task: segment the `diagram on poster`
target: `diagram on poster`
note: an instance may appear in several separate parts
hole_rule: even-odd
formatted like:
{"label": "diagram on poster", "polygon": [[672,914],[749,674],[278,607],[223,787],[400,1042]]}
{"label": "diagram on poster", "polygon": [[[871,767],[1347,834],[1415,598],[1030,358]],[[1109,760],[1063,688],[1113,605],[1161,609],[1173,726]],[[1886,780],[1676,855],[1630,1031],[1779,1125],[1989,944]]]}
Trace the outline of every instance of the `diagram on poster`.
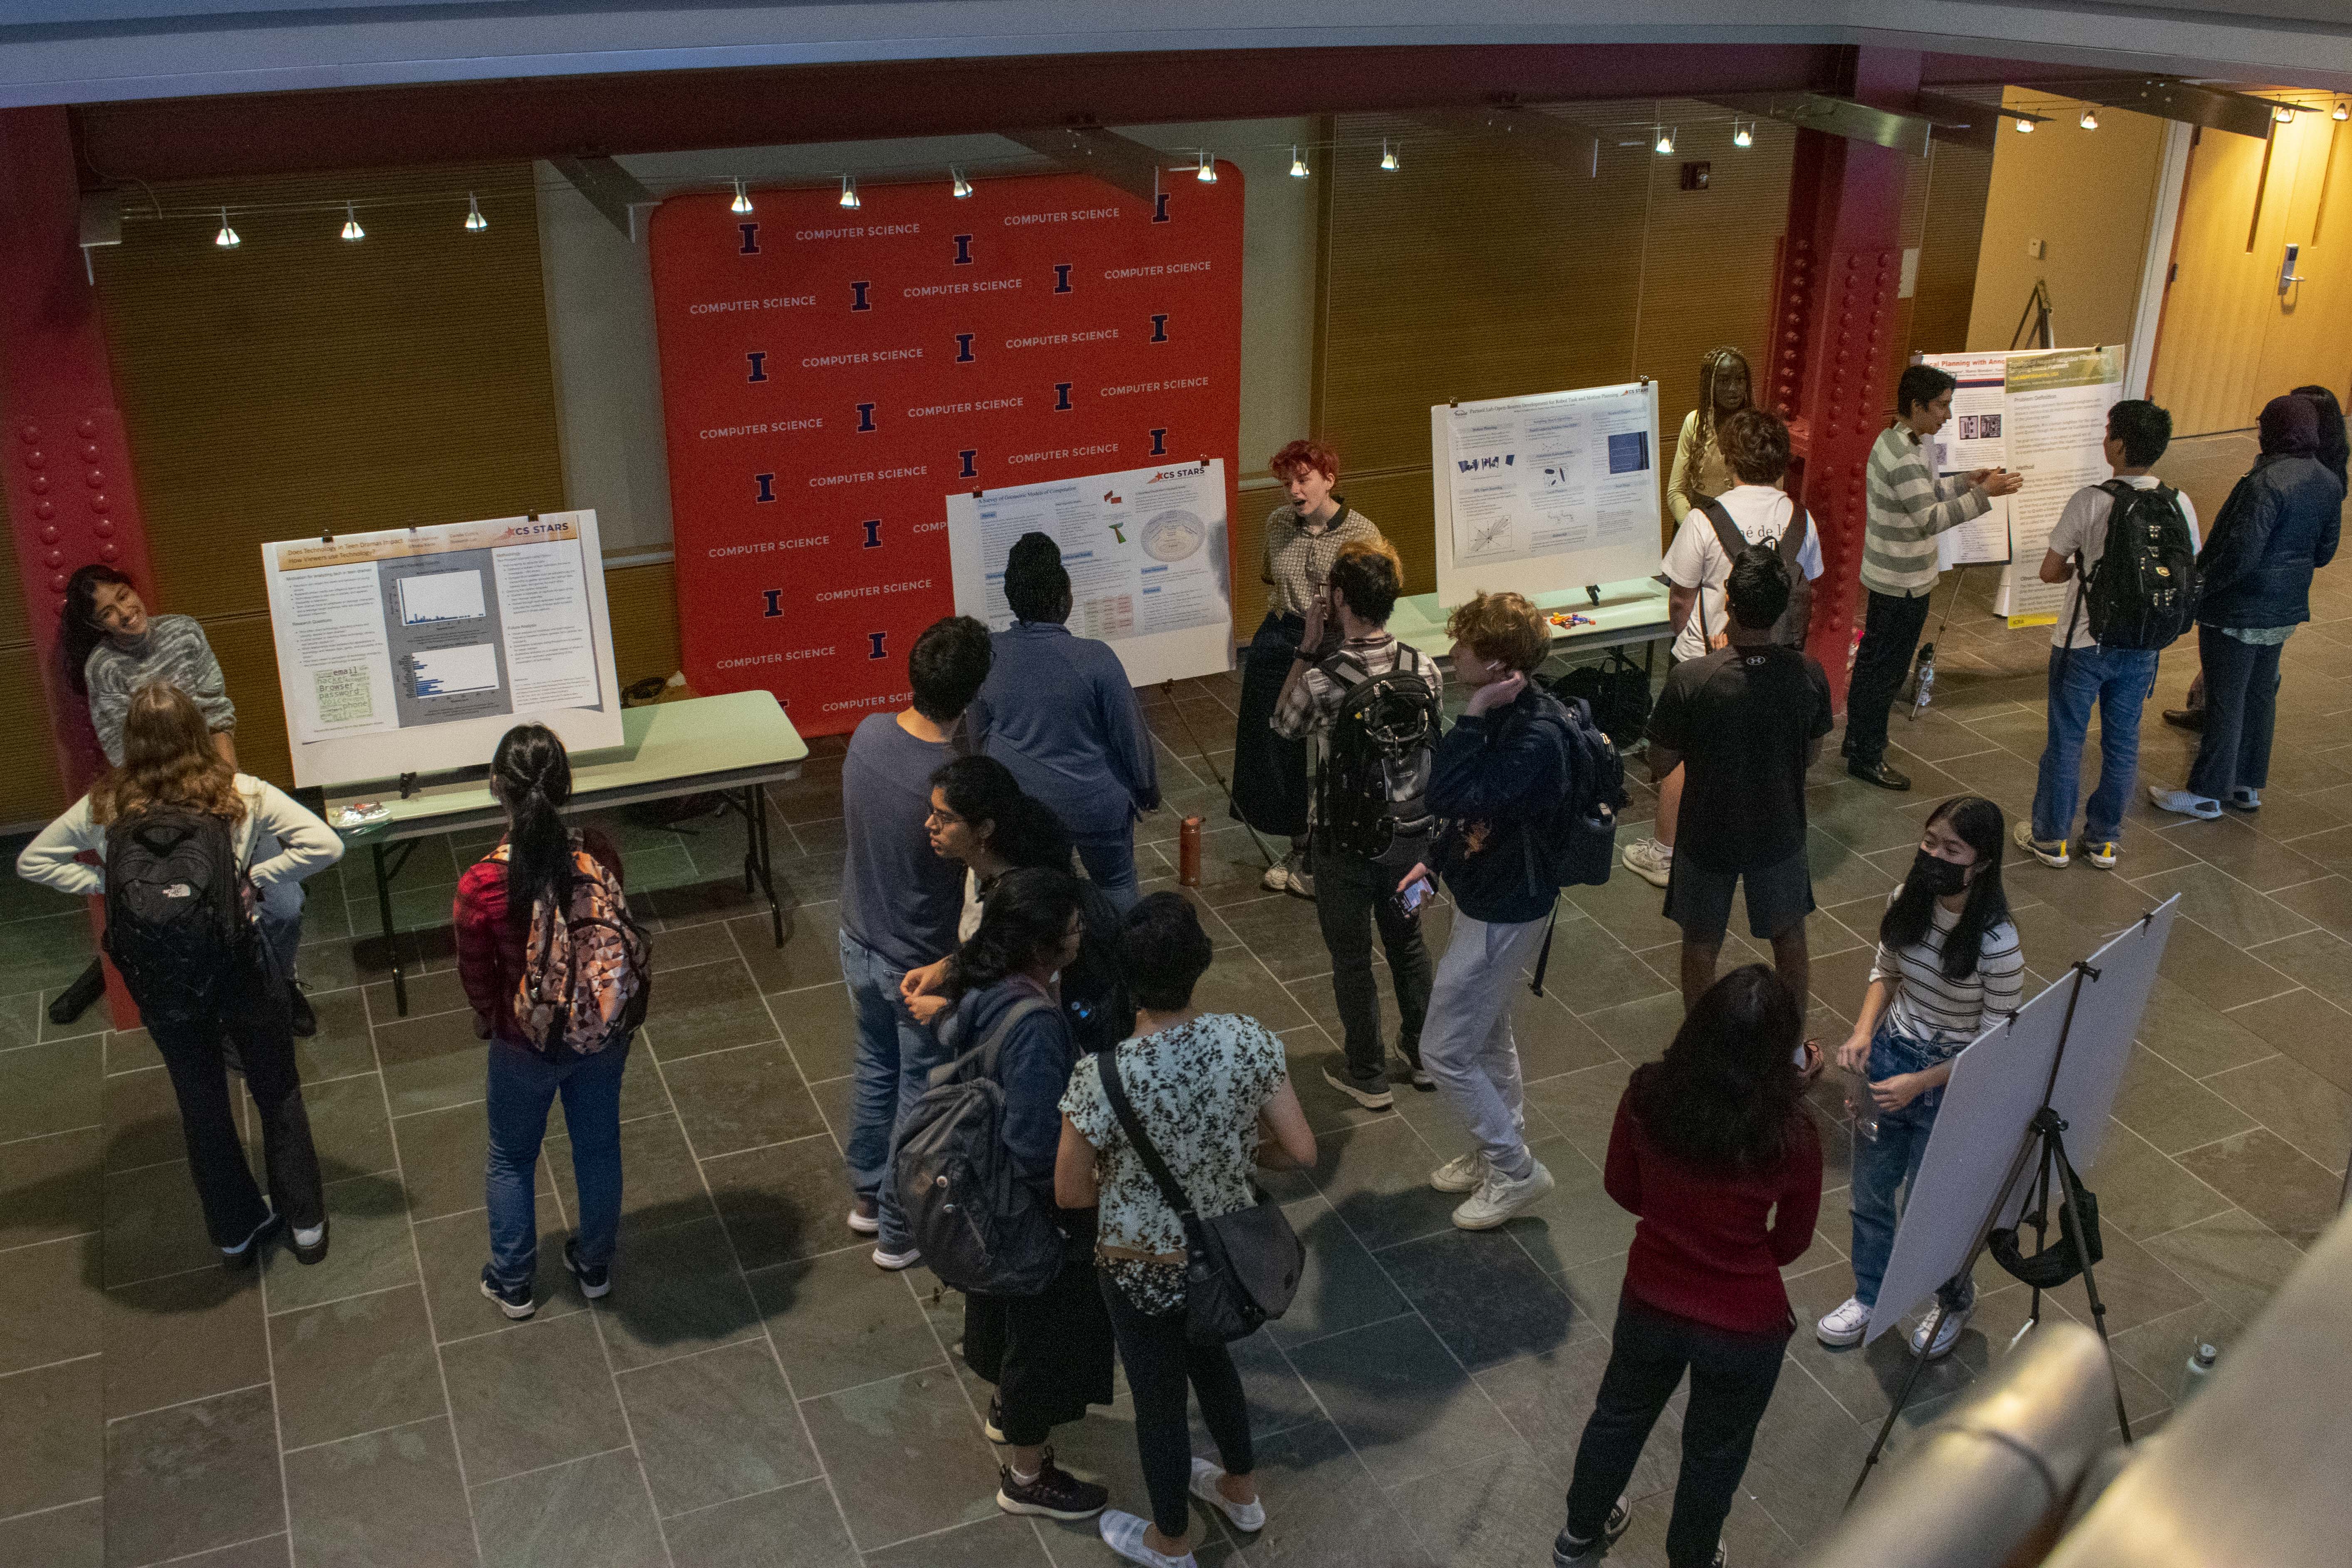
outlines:
{"label": "diagram on poster", "polygon": [[548,722],[574,748],[618,744],[620,722],[593,512],[583,511],[267,543],[262,549],[297,783],[339,784],[483,763],[499,733],[520,718]]}
{"label": "diagram on poster", "polygon": [[1436,405],[1431,408],[1439,595],[1443,604],[1456,604],[1479,590],[1506,587],[1534,594],[1652,574],[1659,566],[1656,386],[1644,383]]}
{"label": "diagram on poster", "polygon": [[1013,542],[1028,532],[1043,532],[1057,542],[1072,584],[1071,632],[1108,642],[1137,685],[1220,671],[1230,668],[1231,618],[1223,459],[1094,475],[947,496],[949,539],[957,609],[1001,630],[1014,619],[1003,588],[1006,562]]}

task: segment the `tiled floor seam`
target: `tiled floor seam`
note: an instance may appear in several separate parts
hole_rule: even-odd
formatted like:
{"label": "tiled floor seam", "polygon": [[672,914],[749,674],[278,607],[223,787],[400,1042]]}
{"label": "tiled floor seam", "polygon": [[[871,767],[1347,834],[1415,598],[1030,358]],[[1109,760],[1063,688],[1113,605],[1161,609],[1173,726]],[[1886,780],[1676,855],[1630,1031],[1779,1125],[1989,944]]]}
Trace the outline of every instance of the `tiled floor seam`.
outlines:
{"label": "tiled floor seam", "polygon": [[109,1426],[202,1403],[213,1399],[247,1392],[269,1385],[271,1380],[265,1380],[231,1388],[211,1390],[198,1395],[144,1409],[105,1416],[104,1424]]}
{"label": "tiled floor seam", "polygon": [[138,1568],[169,1568],[173,1564],[186,1563],[211,1553],[228,1551],[237,1547],[256,1544],[283,1537],[288,1540],[289,1564],[292,1560],[291,1532],[289,1528],[233,1542],[226,1542],[167,1558],[152,1560]]}

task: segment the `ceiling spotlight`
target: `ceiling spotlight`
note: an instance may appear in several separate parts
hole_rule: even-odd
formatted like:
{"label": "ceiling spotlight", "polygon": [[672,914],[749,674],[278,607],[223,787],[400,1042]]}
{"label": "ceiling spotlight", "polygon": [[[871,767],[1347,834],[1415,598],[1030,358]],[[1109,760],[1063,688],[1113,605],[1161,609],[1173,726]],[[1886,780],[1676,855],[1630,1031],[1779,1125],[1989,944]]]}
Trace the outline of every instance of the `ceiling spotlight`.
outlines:
{"label": "ceiling spotlight", "polygon": [[961,174],[960,169],[951,167],[951,195],[959,200],[972,195],[973,188],[970,182]]}
{"label": "ceiling spotlight", "polygon": [[2282,104],[2274,107],[2274,120],[2281,123],[2292,123],[2294,112],[2294,107]]}
{"label": "ceiling spotlight", "polygon": [[467,231],[478,233],[486,229],[488,226],[486,218],[479,210],[478,196],[469,192],[469,210],[463,226]]}
{"label": "ceiling spotlight", "polygon": [[2339,100],[2335,104],[2331,116],[2334,121],[2343,121],[2352,118],[2352,106],[2348,106],[2344,100]]}
{"label": "ceiling spotlight", "polygon": [[734,198],[730,208],[736,215],[749,215],[754,211],[753,205],[746,191],[743,181],[739,178],[732,181]]}
{"label": "ceiling spotlight", "polygon": [[1379,167],[1384,171],[1394,172],[1401,167],[1398,156],[1387,139],[1384,137],[1382,153]]}
{"label": "ceiling spotlight", "polygon": [[1291,150],[1292,153],[1289,171],[1290,176],[1296,178],[1307,178],[1309,174],[1309,169],[1297,146],[1294,144]]}
{"label": "ceiling spotlight", "polygon": [[1659,155],[1671,155],[1675,150],[1675,128],[1662,129],[1654,127],[1654,149]]}
{"label": "ceiling spotlight", "polygon": [[1215,183],[1217,177],[1213,159],[1204,149],[1197,156],[1196,179],[1202,183]]}
{"label": "ceiling spotlight", "polygon": [[226,212],[225,207],[220,209],[221,225],[214,242],[217,247],[225,249],[238,247],[242,239],[230,225]]}
{"label": "ceiling spotlight", "polygon": [[2099,124],[2095,110],[2087,108],[2082,113],[2078,121],[2080,128],[2086,130],[2097,130]]}
{"label": "ceiling spotlight", "polygon": [[855,209],[861,205],[854,176],[844,175],[838,204],[841,207]]}
{"label": "ceiling spotlight", "polygon": [[358,241],[364,238],[364,230],[356,216],[352,204],[346,202],[347,218],[340,232],[342,239],[348,241]]}
{"label": "ceiling spotlight", "polygon": [[1753,140],[1752,128],[1735,121],[1735,128],[1732,139],[1733,143],[1736,147],[1746,148],[1752,146]]}
{"label": "ceiling spotlight", "polygon": [[2016,131],[2020,133],[2032,133],[2035,127],[2035,121],[2031,119],[2020,117],[2015,123]]}

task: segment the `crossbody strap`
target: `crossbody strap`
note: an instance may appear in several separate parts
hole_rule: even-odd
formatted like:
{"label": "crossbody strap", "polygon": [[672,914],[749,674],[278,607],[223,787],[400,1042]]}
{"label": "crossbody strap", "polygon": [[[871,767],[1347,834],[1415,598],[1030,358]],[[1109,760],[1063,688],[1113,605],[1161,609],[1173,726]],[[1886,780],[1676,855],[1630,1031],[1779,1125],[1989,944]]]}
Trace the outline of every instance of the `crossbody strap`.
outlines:
{"label": "crossbody strap", "polygon": [[1013,1004],[975,1047],[931,1071],[927,1081],[933,1088],[958,1081],[967,1067],[976,1065],[981,1077],[994,1079],[1003,1045],[1015,1026],[1034,1014],[1055,1012],[1055,1005],[1043,997],[1031,995]]}
{"label": "crossbody strap", "polygon": [[1159,1188],[1164,1200],[1188,1227],[1197,1222],[1197,1214],[1182,1188],[1154,1146],[1128,1097],[1118,1066],[1116,1047],[1098,1054],[1099,1071],[1106,1095],[1132,1147]]}

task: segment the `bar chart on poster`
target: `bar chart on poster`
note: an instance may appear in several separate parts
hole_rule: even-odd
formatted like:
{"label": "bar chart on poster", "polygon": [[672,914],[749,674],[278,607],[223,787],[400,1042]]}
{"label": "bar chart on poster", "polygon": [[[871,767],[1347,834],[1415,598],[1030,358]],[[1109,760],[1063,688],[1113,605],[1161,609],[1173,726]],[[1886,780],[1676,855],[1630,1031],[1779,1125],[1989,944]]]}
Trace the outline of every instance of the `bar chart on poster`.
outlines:
{"label": "bar chart on poster", "polygon": [[430,526],[267,543],[261,547],[297,784],[341,784],[481,764],[504,730],[526,719],[547,723],[574,750],[619,745],[621,723],[594,512],[583,511]]}

